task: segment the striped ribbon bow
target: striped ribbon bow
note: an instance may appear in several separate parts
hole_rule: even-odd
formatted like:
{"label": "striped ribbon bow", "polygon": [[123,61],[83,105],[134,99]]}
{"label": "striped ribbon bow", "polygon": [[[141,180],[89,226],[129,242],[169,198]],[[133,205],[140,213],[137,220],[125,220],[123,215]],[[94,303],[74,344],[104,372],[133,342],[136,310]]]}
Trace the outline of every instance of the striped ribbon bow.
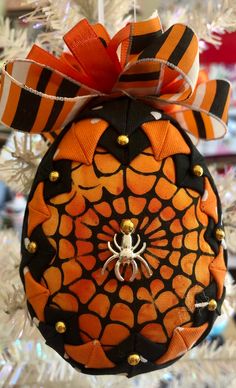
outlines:
{"label": "striped ribbon bow", "polygon": [[61,57],[57,58],[37,46],[33,47],[27,59],[10,61],[2,68],[2,75],[0,97],[0,119],[6,126],[22,131],[34,133],[50,132],[61,129],[72,120],[90,99],[100,96],[114,98],[123,94],[145,101],[157,109],[162,109],[175,119],[186,130],[198,138],[213,139],[221,137],[225,134],[229,100],[230,88],[229,83],[223,80],[213,80],[198,84],[199,64],[198,39],[190,28],[181,24],[174,25],[163,33],[159,18],[155,18],[144,22],[130,23],[120,31],[111,39],[102,24],[91,25],[85,20],[81,21],[63,37],[70,51],[63,53]]}

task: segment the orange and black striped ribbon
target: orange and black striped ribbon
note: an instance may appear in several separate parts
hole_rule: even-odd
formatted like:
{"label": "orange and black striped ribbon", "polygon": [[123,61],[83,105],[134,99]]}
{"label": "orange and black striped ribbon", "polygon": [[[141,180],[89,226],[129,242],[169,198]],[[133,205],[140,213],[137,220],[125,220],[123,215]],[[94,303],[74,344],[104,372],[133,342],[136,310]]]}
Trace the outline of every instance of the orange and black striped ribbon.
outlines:
{"label": "orange and black striped ribbon", "polygon": [[115,97],[124,94],[147,102],[157,109],[162,109],[178,121],[183,128],[195,137],[209,140],[225,136],[229,103],[230,85],[226,80],[213,80],[198,84],[199,62],[198,39],[190,28],[181,24],[174,25],[163,33],[159,18],[155,18],[144,22],[130,23],[120,31],[111,39],[103,26],[99,25],[91,26],[86,20],[82,20],[70,31],[63,37],[71,53],[63,54],[61,58],[57,58],[35,45],[27,59],[10,61],[3,67],[0,94],[0,119],[6,126],[22,131],[34,133],[42,133],[48,137],[47,132],[52,139],[57,132],[73,119],[88,101],[97,96]]}

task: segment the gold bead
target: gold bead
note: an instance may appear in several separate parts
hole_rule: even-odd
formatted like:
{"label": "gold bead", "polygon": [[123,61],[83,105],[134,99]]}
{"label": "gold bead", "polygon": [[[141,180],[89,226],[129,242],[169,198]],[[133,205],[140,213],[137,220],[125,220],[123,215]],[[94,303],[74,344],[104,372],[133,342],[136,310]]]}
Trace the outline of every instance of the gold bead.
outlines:
{"label": "gold bead", "polygon": [[129,143],[129,139],[128,136],[124,135],[120,135],[119,137],[118,135],[117,141],[119,145],[124,146],[128,144]]}
{"label": "gold bead", "polygon": [[59,179],[60,175],[58,171],[51,171],[49,175],[49,179],[51,182],[55,182]]}
{"label": "gold bead", "polygon": [[219,228],[217,228],[215,234],[216,238],[218,241],[222,241],[225,237],[225,233],[224,233],[223,229]]}
{"label": "gold bead", "polygon": [[202,176],[204,172],[203,168],[199,165],[195,165],[193,168],[193,172],[195,176],[201,177]]}
{"label": "gold bead", "polygon": [[29,253],[33,254],[35,253],[37,249],[37,245],[36,242],[32,241],[27,245],[27,249]]}
{"label": "gold bead", "polygon": [[140,356],[137,354],[131,354],[128,358],[128,362],[131,366],[135,366],[139,364],[141,360]]}
{"label": "gold bead", "polygon": [[123,221],[122,219],[121,225],[121,227],[120,225],[122,231],[126,234],[127,234],[131,233],[134,229],[134,223],[129,219],[124,219]]}
{"label": "gold bead", "polygon": [[66,332],[66,324],[64,322],[60,321],[55,324],[55,328],[58,333],[62,334]]}
{"label": "gold bead", "polygon": [[207,310],[212,311],[216,310],[217,306],[217,304],[216,300],[212,299],[209,301],[208,308],[209,309]]}

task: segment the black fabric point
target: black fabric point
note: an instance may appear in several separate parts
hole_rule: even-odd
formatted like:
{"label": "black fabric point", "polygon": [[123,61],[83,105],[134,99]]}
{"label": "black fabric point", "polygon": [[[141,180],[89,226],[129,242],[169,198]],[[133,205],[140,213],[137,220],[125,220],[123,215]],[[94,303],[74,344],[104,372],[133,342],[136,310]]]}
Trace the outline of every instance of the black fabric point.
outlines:
{"label": "black fabric point", "polygon": [[22,239],[22,245],[21,249],[22,253],[22,259],[20,267],[20,272],[22,280],[24,279],[23,271],[25,266],[28,266],[31,274],[36,281],[40,281],[43,273],[48,267],[52,259],[55,254],[55,250],[49,242],[47,237],[43,233],[41,225],[40,225],[35,228],[30,237],[31,240],[37,242],[37,250],[34,254],[30,254],[27,250],[24,245],[24,238],[28,238],[26,234],[23,234]]}
{"label": "black fabric point", "polygon": [[116,130],[111,127],[109,127],[103,134],[100,139],[98,145],[104,148],[109,151],[112,155],[124,165],[128,164],[146,148],[150,146],[149,140],[145,133],[141,129],[137,129],[134,135],[129,136],[129,143],[123,147],[117,143],[117,138],[118,136]]}
{"label": "black fabric point", "polygon": [[[149,113],[156,110],[148,105],[140,101],[136,100],[126,97],[121,97],[121,98],[103,102],[98,103],[98,102],[91,106],[79,115],[78,119],[80,120],[84,118],[101,118],[108,122],[111,126],[115,128],[119,134],[125,134],[130,135],[145,122],[155,121],[155,118]],[[93,109],[97,106],[102,106],[102,109]]]}
{"label": "black fabric point", "polygon": [[[71,191],[71,186],[72,186],[70,174],[69,176],[68,171],[70,171],[72,162],[69,160],[59,160],[54,162],[53,161],[53,165],[50,170],[49,168],[47,171],[47,176],[45,177],[44,196],[45,200],[47,200],[60,194]],[[58,171],[59,173],[59,177],[58,181],[54,182],[50,182],[49,177],[49,175],[51,171]],[[45,168],[48,165],[46,164]]]}
{"label": "black fabric point", "polygon": [[57,333],[56,329],[49,325],[43,322],[40,322],[39,327],[38,327],[41,333],[46,340],[46,344],[55,350],[60,356],[64,357],[65,350],[64,349],[64,339],[62,335],[58,333]]}
{"label": "black fabric point", "polygon": [[46,306],[44,311],[45,317],[45,322],[55,328],[55,324],[60,321],[64,322],[66,325],[66,330],[64,334],[59,334],[64,338],[64,342],[67,344],[74,345],[78,345],[82,344],[81,338],[80,337],[78,333],[79,333],[78,326],[78,314],[73,312],[67,311],[65,311],[58,309]]}
{"label": "black fabric point", "polygon": [[[112,349],[106,353],[108,358],[115,363],[126,362],[130,354],[134,353],[138,354],[148,361],[152,362],[156,360],[163,355],[167,347],[165,344],[157,344],[149,340],[138,333],[135,333],[127,338],[126,340],[119,344],[116,348]],[[142,363],[138,364],[139,365]]]}

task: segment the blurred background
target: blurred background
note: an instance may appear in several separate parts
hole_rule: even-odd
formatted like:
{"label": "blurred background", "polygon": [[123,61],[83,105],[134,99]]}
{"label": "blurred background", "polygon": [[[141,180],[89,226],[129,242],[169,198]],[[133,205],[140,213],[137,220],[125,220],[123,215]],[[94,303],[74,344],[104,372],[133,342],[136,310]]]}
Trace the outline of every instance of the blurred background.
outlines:
{"label": "blurred background", "polygon": [[[103,387],[144,387],[147,383],[151,387],[225,387],[236,388],[236,349],[235,310],[236,292],[233,284],[236,278],[236,93],[236,0],[230,0],[161,0],[115,0],[100,2],[96,0],[0,0],[0,67],[6,61],[15,58],[25,58],[34,41],[57,56],[63,51],[62,35],[85,16],[94,23],[99,17],[99,4],[105,3],[105,24],[112,35],[129,20],[149,18],[157,9],[165,29],[177,22],[189,24],[199,36],[201,52],[200,60],[203,80],[209,78],[224,78],[230,80],[232,87],[232,93],[227,134],[223,139],[207,142],[199,141],[198,148],[206,157],[210,169],[215,179],[222,201],[229,254],[228,297],[224,313],[209,337],[207,345],[179,364],[179,368],[136,378],[128,383],[123,377],[109,378],[86,377],[77,374],[60,360],[49,349],[45,348],[33,329],[25,319],[24,297],[22,287],[18,276],[20,236],[25,206],[30,186],[38,165],[47,148],[46,142],[39,136],[30,137],[20,134],[12,134],[10,130],[0,124],[0,244],[2,252],[0,256],[0,326],[5,327],[0,332],[0,387],[16,386],[21,387]],[[212,348],[207,347],[210,343],[214,344]]]}

